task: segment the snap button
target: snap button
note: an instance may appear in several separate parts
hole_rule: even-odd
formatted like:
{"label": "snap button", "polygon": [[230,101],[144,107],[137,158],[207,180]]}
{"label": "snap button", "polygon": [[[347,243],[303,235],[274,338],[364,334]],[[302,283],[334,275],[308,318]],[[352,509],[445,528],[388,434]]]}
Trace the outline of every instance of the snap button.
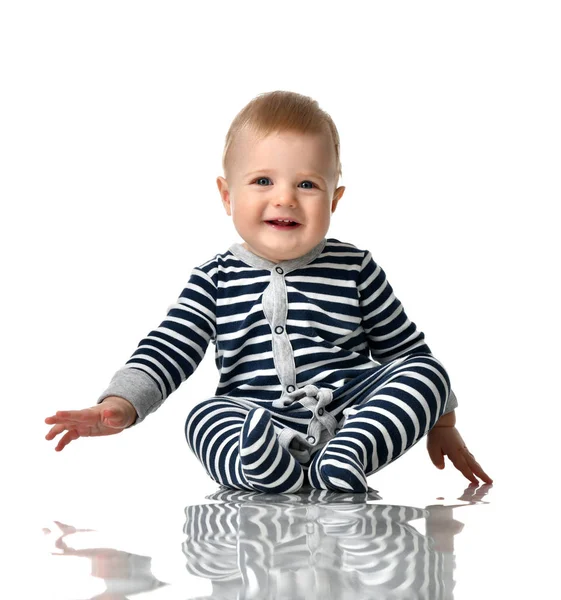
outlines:
{"label": "snap button", "polygon": [[276,267],[276,271],[280,274],[283,274],[284,271],[283,270],[281,267]]}
{"label": "snap button", "polygon": [[289,392],[289,393],[294,391],[295,390],[295,386],[293,385],[288,385],[287,388],[287,392]]}
{"label": "snap button", "polygon": [[279,334],[283,333],[284,329],[282,326],[278,326],[275,328],[275,332],[278,334]]}
{"label": "snap button", "polygon": [[307,441],[311,443],[312,444],[316,443],[315,442],[315,437],[313,436],[307,436]]}
{"label": "snap button", "polygon": [[318,410],[318,414],[321,416],[322,414],[323,416],[324,410],[323,408],[319,408]]}

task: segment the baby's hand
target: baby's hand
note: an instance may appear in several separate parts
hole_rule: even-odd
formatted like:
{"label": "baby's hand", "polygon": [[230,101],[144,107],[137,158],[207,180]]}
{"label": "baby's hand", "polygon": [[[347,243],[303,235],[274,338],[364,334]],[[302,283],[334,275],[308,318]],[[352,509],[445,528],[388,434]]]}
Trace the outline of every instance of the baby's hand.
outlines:
{"label": "baby's hand", "polygon": [[473,455],[467,448],[459,432],[455,426],[434,426],[429,432],[427,438],[427,448],[430,458],[437,468],[444,468],[444,455],[447,455],[457,469],[464,474],[467,479],[476,484],[479,484],[476,475],[486,483],[492,483],[493,481],[483,470]]}
{"label": "baby's hand", "polygon": [[125,399],[117,396],[109,396],[96,406],[80,410],[68,411],[57,411],[55,415],[45,418],[45,424],[54,425],[44,438],[51,440],[67,429],[67,433],[59,441],[54,450],[60,451],[73,440],[81,437],[110,435],[118,433],[133,424],[137,416],[136,411],[131,403]]}

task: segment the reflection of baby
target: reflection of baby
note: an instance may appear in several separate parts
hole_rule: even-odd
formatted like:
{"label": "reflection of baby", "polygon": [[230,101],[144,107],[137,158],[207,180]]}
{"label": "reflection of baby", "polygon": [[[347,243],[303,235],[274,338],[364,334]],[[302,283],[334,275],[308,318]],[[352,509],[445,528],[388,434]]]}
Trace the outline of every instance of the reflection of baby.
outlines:
{"label": "reflection of baby", "polygon": [[[442,600],[453,598],[455,558],[454,538],[464,525],[454,518],[458,508],[477,504],[478,499],[473,491],[467,492],[464,499],[469,502],[450,506],[434,505],[421,508],[366,502],[372,494],[347,494],[315,489],[305,493],[271,495],[223,488],[206,498],[214,502],[186,507],[184,551],[188,573],[212,581],[212,598],[282,598],[363,599],[380,598],[396,600],[415,599]],[[479,497],[486,494],[485,485],[477,489]],[[416,529],[425,522],[426,536]]]}
{"label": "reflection of baby", "polygon": [[457,402],[447,373],[425,342],[423,333],[410,321],[381,268],[368,251],[325,235],[345,188],[336,186],[341,172],[338,132],[331,118],[312,99],[295,93],[278,91],[257,96],[235,117],[227,136],[223,160],[224,176],[216,179],[222,201],[243,241],[194,268],[184,289],[159,326],[142,339],[129,361],[117,372],[95,406],[80,411],[60,411],[45,420],[53,426],[46,437],[52,439],[66,430],[55,449],[60,450],[80,436],[111,435],[142,421],[194,372],[212,340],[220,380],[214,396],[196,405],[189,414],[185,428],[187,442],[212,479],[229,488],[276,492],[297,491],[307,480],[312,487],[340,491],[362,492],[368,489],[366,477],[395,460],[427,434],[429,454],[434,464],[443,468],[445,454],[470,481],[492,481],[473,458],[454,425]]}
{"label": "reflection of baby", "polygon": [[61,552],[52,554],[59,556],[75,556],[90,559],[92,564],[91,571],[92,576],[104,580],[107,589],[101,594],[95,596],[91,600],[98,598],[106,600],[112,599],[119,600],[125,600],[129,594],[151,591],[169,584],[160,581],[154,576],[151,570],[151,557],[143,556],[106,547],[100,547],[76,549],[68,545],[64,538],[72,534],[82,532],[88,532],[92,530],[75,529],[74,527],[55,521],[62,533],[54,544]]}

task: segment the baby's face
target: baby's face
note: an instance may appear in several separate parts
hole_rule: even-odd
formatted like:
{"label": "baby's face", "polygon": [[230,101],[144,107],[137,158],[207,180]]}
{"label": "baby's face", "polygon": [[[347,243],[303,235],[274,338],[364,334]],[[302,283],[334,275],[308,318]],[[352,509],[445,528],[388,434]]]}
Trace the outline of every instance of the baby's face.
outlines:
{"label": "baby's face", "polygon": [[[325,237],[330,223],[330,217],[343,193],[344,187],[335,188],[335,152],[328,136],[323,134],[305,135],[289,132],[273,134],[259,141],[254,134],[243,132],[233,150],[232,172],[229,180],[218,176],[217,183],[226,212],[232,216],[235,228],[244,241],[244,246],[256,254],[274,262],[279,262],[299,257],[307,253]],[[270,222],[279,219],[289,219],[298,224],[285,226]]]}

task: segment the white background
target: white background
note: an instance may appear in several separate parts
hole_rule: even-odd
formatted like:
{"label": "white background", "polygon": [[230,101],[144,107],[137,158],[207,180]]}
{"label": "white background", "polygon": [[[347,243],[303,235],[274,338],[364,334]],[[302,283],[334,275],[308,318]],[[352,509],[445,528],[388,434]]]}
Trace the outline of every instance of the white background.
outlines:
{"label": "white background", "polygon": [[[533,517],[524,534],[538,530],[558,473],[559,389],[559,204],[561,199],[560,18],[558,3],[537,1],[407,2],[112,2],[4,2],[0,9],[0,176],[2,275],[1,296],[3,412],[1,443],[5,516],[15,531],[31,523],[37,532],[53,519],[107,531],[143,531],[143,541],[160,534],[181,543],[182,510],[217,489],[185,444],[184,420],[193,404],[213,395],[218,380],[212,345],[196,373],[142,424],[118,436],[78,440],[59,453],[43,438],[49,429],[43,419],[57,410],[90,407],[148,332],[158,326],[183,288],[191,269],[240,240],[223,208],[216,184],[226,132],[236,113],[257,94],[282,88],[311,96],[333,117],[341,138],[344,194],[327,235],[369,249],[385,270],[398,298],[448,371],[458,400],[457,428],[494,483],[487,509],[500,506],[505,530],[494,530],[505,570],[528,574],[528,562],[542,540],[528,537],[524,555],[512,551],[510,519]],[[389,502],[422,506],[440,495],[453,503],[468,482],[448,461],[444,472],[433,467],[422,441],[399,461],[368,481]],[[485,542],[473,541],[457,559],[461,582],[455,598],[466,597],[482,581],[468,574],[485,570]],[[497,553],[486,580],[501,589],[507,583],[493,579]],[[469,540],[475,530],[467,527],[458,539]],[[21,540],[23,556],[34,548]]]}

